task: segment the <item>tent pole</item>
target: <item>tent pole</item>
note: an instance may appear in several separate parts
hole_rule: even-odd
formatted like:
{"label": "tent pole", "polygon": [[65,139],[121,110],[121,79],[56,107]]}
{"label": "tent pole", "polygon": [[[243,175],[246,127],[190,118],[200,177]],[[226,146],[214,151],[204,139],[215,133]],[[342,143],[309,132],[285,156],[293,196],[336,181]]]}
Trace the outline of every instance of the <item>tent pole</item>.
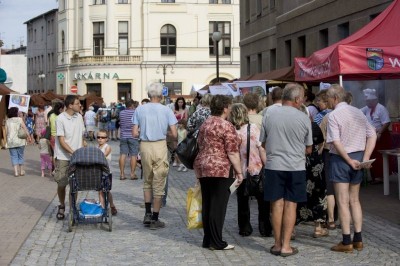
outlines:
{"label": "tent pole", "polygon": [[339,75],[339,84],[342,88],[343,86],[343,80],[342,75]]}

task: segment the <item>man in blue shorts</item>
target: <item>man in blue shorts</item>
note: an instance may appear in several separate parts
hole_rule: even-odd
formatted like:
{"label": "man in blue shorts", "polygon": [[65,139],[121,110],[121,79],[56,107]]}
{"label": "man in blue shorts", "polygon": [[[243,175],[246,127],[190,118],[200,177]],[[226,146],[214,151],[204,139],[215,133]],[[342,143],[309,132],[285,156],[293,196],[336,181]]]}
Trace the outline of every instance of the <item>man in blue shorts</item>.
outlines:
{"label": "man in blue shorts", "polygon": [[[368,121],[362,111],[346,103],[346,92],[340,85],[333,85],[327,92],[328,102],[334,109],[329,115],[328,119],[327,134],[327,143],[331,143],[329,174],[330,180],[334,185],[335,194],[342,231],[343,241],[331,248],[332,251],[341,252],[352,252],[354,248],[359,251],[363,249],[363,245],[361,233],[362,225],[362,211],[359,199],[359,191],[363,173],[360,164],[360,162],[369,160],[374,149],[377,137],[374,127]],[[352,241],[350,234],[350,225],[352,219],[354,226],[354,235]],[[368,164],[363,168],[370,168],[372,164]]]}
{"label": "man in blue shorts", "polygon": [[138,154],[139,150],[139,143],[138,139],[133,137],[132,131],[133,125],[132,119],[135,112],[134,105],[134,101],[131,99],[126,102],[126,109],[121,111],[119,115],[120,123],[120,156],[119,160],[120,174],[120,180],[124,180],[126,179],[124,171],[125,167],[125,161],[128,154],[130,157],[130,179],[134,180],[138,179],[135,173],[136,165],[137,163],[136,158]]}
{"label": "man in blue shorts", "polygon": [[286,257],[298,253],[297,248],[290,246],[290,240],[295,224],[297,203],[307,201],[306,188],[306,153],[311,153],[312,135],[311,122],[307,115],[299,110],[304,100],[304,90],[302,86],[298,84],[293,83],[286,85],[282,93],[282,107],[275,108],[269,112],[264,116],[261,130],[260,141],[264,143],[267,154],[267,161],[265,166],[264,193],[264,199],[271,202],[272,217],[272,225],[274,233],[275,243],[270,249],[271,254]]}

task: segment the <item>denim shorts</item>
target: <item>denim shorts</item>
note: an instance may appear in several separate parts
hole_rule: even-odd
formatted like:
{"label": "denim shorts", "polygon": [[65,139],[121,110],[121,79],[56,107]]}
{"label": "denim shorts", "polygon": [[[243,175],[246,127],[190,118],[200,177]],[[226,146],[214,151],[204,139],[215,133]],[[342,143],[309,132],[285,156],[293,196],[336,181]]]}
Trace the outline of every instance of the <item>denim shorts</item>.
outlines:
{"label": "denim shorts", "polygon": [[[363,174],[363,170],[355,170],[347,163],[345,161],[340,155],[331,154],[330,159],[330,163],[328,171],[329,171],[329,177],[331,182],[336,183],[344,183],[359,184],[362,182]],[[357,160],[361,162],[363,158],[364,152],[363,151],[359,152],[354,152],[348,154],[350,158]]]}
{"label": "denim shorts", "polygon": [[19,147],[9,148],[10,158],[11,156],[11,162],[13,166],[16,165],[20,165],[24,164],[24,150],[25,146],[21,146]]}
{"label": "denim shorts", "polygon": [[298,171],[283,171],[264,169],[264,201],[275,201],[283,198],[288,201],[295,202],[307,202],[306,185],[306,170]]}
{"label": "denim shorts", "polygon": [[138,139],[128,138],[121,138],[120,141],[120,154],[128,154],[132,156],[137,156],[139,151],[139,143]]}

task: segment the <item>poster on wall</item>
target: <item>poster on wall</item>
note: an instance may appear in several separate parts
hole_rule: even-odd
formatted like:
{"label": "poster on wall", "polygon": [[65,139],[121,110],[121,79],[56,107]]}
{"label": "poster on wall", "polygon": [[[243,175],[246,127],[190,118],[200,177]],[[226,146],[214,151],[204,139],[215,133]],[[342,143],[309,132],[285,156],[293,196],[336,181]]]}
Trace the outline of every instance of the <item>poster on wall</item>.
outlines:
{"label": "poster on wall", "polygon": [[242,95],[244,95],[250,92],[256,93],[262,95],[266,95],[266,80],[256,80],[254,81],[236,81],[234,82],[240,90]]}
{"label": "poster on wall", "polygon": [[28,113],[28,109],[29,105],[30,97],[29,95],[25,95],[11,94],[10,97],[9,104],[9,108],[14,107],[16,107],[22,112]]}

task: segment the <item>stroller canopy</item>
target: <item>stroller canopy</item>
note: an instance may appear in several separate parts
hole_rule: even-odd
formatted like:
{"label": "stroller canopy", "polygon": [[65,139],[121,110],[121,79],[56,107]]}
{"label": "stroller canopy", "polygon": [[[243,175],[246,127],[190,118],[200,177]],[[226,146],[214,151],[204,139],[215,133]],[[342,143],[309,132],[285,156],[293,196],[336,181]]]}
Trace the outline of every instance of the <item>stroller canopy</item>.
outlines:
{"label": "stroller canopy", "polygon": [[99,148],[95,147],[82,147],[77,150],[72,154],[68,170],[68,173],[71,174],[76,170],[76,166],[79,165],[83,165],[87,166],[94,165],[101,165],[102,167],[103,173],[107,175],[110,174],[110,169],[107,161],[103,153]]}

